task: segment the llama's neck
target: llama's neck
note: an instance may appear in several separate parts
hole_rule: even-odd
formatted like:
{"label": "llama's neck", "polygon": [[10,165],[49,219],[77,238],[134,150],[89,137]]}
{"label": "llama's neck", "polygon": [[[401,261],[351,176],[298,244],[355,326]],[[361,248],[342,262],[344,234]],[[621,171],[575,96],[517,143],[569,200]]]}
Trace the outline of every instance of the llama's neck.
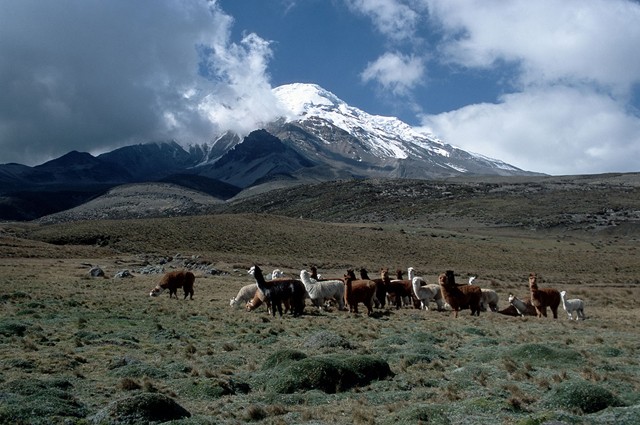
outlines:
{"label": "llama's neck", "polygon": [[264,290],[266,287],[266,282],[263,275],[261,270],[259,268],[255,267],[253,273],[255,279],[258,287],[260,290],[264,292]]}

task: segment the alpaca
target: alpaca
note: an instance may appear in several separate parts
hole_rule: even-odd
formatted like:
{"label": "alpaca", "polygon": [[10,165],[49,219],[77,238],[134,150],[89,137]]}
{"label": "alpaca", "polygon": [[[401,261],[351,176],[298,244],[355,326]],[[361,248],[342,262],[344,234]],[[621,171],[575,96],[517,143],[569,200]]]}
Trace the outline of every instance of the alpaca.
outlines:
{"label": "alpaca", "polygon": [[235,298],[230,298],[230,306],[238,306],[242,303],[246,304],[248,302],[254,297],[257,290],[258,289],[256,284],[250,284],[242,287],[237,294]]}
{"label": "alpaca", "polygon": [[[251,300],[246,303],[245,308],[246,312],[251,312],[259,307],[263,304],[266,306],[268,315],[273,313],[270,301],[266,300],[264,295],[261,290],[257,290],[255,296]],[[282,303],[284,307],[284,314],[291,312],[291,305],[289,299],[284,299]]]}
{"label": "alpaca", "polygon": [[274,269],[271,274],[271,280],[279,278],[284,278],[285,276],[284,272],[279,269]]}
{"label": "alpaca", "polygon": [[[251,312],[259,307],[263,304],[266,304],[268,314],[272,314],[272,310],[270,302],[266,300],[264,295],[261,290],[257,289],[253,298],[246,303],[245,308],[246,312]],[[284,307],[284,312],[285,314],[290,311],[290,300],[285,298],[283,301]],[[257,287],[258,286],[254,284]]]}
{"label": "alpaca", "polygon": [[[411,281],[398,279],[392,280],[389,277],[387,268],[381,270],[381,278],[385,283],[386,291],[389,295],[393,295],[395,303],[396,309],[400,309],[403,302],[403,298],[408,297],[409,300],[411,300],[413,296],[413,289]],[[402,275],[402,273],[399,269],[397,275]]]}
{"label": "alpaca", "polygon": [[159,296],[165,289],[169,289],[170,299],[174,294],[177,300],[177,289],[182,287],[184,291],[184,298],[185,300],[189,295],[192,300],[194,293],[193,285],[194,287],[195,275],[191,272],[182,270],[180,271],[174,271],[166,273],[162,278],[159,284],[151,290],[150,295],[151,297]]}
{"label": "alpaca", "polygon": [[[525,301],[519,299],[512,294],[509,294],[509,298],[508,298],[510,306],[514,307],[518,315],[523,317],[526,316],[537,316],[537,312],[534,306],[530,303],[529,299],[523,300]],[[506,314],[503,310],[501,313]]]}
{"label": "alpaca", "polygon": [[334,280],[318,281],[310,277],[310,273],[306,270],[301,270],[300,277],[309,297],[314,305],[319,308],[322,307],[326,300],[335,299],[338,303],[338,308],[343,311],[344,308],[344,298],[345,286],[343,280]]}
{"label": "alpaca", "polygon": [[368,315],[373,314],[373,298],[375,297],[376,287],[375,281],[367,280],[354,280],[351,275],[345,274],[344,278],[345,286],[345,291],[344,296],[346,304],[349,306],[349,311],[358,314],[358,303],[363,303],[367,308]]}
{"label": "alpaca", "polygon": [[481,302],[480,307],[482,311],[487,311],[487,306],[491,312],[497,312],[498,308],[499,297],[495,290],[485,288],[481,288],[482,295],[481,298]]}
{"label": "alpaca", "polygon": [[[361,267],[360,272],[360,280],[373,280],[376,284],[376,295],[374,299],[374,306],[377,308],[385,308],[385,299],[387,294],[386,291],[385,282],[380,278],[371,279],[369,278],[367,270]],[[355,274],[354,277],[355,280]]]}
{"label": "alpaca", "polygon": [[529,284],[531,297],[531,301],[537,312],[537,317],[547,317],[547,313],[546,308],[549,307],[552,311],[554,319],[557,319],[557,315],[558,307],[561,301],[560,293],[556,289],[550,288],[538,288],[537,283],[537,275],[534,273],[530,273],[529,280]]}
{"label": "alpaca", "polygon": [[444,309],[444,303],[439,285],[433,284],[428,284],[424,285],[424,281],[421,277],[417,276],[412,279],[412,286],[415,296],[420,302],[420,309],[429,310],[429,302],[432,301],[436,302],[439,311]]}
{"label": "alpaca", "polygon": [[439,276],[439,282],[443,297],[453,310],[453,315],[456,319],[458,316],[459,310],[469,308],[471,311],[471,315],[480,315],[480,304],[482,293],[480,288],[474,285],[456,285],[453,271],[449,270]]}
{"label": "alpaca", "polygon": [[573,320],[573,316],[572,314],[575,310],[576,314],[576,320],[582,319],[583,320],[585,319],[584,310],[584,304],[583,300],[579,299],[574,299],[566,300],[566,292],[564,290],[560,292],[563,308],[567,313],[570,320]]}
{"label": "alpaca", "polygon": [[272,311],[272,315],[275,316],[277,310],[282,317],[282,302],[286,299],[290,299],[292,310],[294,317],[302,315],[304,310],[306,291],[301,281],[296,279],[277,279],[266,282],[261,270],[256,264],[247,272],[255,278],[259,290],[263,292],[266,301],[271,302]]}

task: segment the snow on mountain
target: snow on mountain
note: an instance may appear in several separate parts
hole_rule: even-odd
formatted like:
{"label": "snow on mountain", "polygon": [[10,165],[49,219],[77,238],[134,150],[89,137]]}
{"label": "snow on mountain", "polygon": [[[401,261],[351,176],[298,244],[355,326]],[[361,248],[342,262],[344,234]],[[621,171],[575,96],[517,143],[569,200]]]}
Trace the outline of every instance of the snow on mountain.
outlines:
{"label": "snow on mountain", "polygon": [[281,103],[289,109],[294,119],[303,121],[312,117],[320,118],[345,131],[367,144],[372,151],[382,157],[405,159],[411,156],[417,155],[421,156],[418,150],[412,149],[411,145],[445,157],[449,155],[449,151],[442,142],[431,135],[424,134],[396,118],[369,114],[357,108],[350,106],[332,93],[314,84],[295,83],[274,88],[273,91]]}

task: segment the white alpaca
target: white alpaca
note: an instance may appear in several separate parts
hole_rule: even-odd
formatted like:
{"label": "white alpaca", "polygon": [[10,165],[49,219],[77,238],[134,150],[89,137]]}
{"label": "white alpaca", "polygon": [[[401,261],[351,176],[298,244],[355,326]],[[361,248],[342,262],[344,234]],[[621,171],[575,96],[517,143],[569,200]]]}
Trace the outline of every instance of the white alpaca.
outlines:
{"label": "white alpaca", "polygon": [[470,278],[469,276],[468,284],[471,285],[472,285],[474,281],[477,277],[478,276],[471,276]]}
{"label": "white alpaca", "polygon": [[482,311],[486,311],[488,306],[490,311],[495,312],[498,310],[498,304],[499,298],[496,292],[491,289],[481,288],[482,293],[481,295],[480,308]]}
{"label": "white alpaca", "polygon": [[283,278],[285,276],[284,272],[279,269],[274,269],[271,274],[271,279]]}
{"label": "white alpaca", "polygon": [[309,297],[314,305],[319,308],[325,305],[326,301],[334,299],[338,302],[338,308],[343,311],[345,307],[344,301],[345,291],[345,286],[343,280],[330,280],[318,281],[310,277],[310,273],[306,270],[301,270],[300,277]]}
{"label": "white alpaca", "polygon": [[239,291],[235,298],[230,298],[230,306],[234,307],[240,305],[244,305],[248,302],[252,300],[257,290],[257,284],[253,283],[255,284],[250,284],[242,287]]}
{"label": "white alpaca", "polygon": [[573,316],[572,314],[575,310],[576,314],[576,320],[582,319],[583,320],[585,319],[584,310],[584,304],[583,300],[579,299],[574,299],[566,300],[566,291],[562,291],[560,292],[563,308],[567,313],[570,320],[573,320]]}
{"label": "white alpaca", "polygon": [[437,305],[439,310],[444,310],[444,302],[441,294],[439,285],[431,284],[423,285],[424,281],[421,277],[415,276],[412,280],[412,285],[414,293],[421,303],[421,309],[429,310],[429,302],[434,301]]}
{"label": "white alpaca", "polygon": [[525,303],[516,297],[512,294],[509,294],[509,304],[513,306],[521,316],[525,316],[526,315],[527,307]]}

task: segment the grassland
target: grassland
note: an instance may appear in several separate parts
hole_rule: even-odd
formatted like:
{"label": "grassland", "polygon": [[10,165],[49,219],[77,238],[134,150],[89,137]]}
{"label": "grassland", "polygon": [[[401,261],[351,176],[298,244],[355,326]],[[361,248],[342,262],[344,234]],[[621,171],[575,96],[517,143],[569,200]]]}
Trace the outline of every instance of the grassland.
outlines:
{"label": "grassland", "polygon": [[[529,224],[551,217],[566,217],[565,213],[532,215],[525,204],[503,197],[505,214],[526,225],[507,225],[506,215],[492,224],[478,219],[479,210],[462,198],[446,207],[454,212],[431,211],[418,219],[410,213],[399,219],[324,221],[301,219],[297,210],[286,216],[260,212],[130,220],[100,220],[54,224],[14,223],[0,224],[0,423],[31,424],[148,423],[165,419],[183,408],[191,415],[172,424],[302,424],[385,424],[424,423],[447,424],[539,424],[550,421],[572,424],[640,423],[640,340],[636,326],[640,317],[640,269],[637,226],[633,221],[622,226],[557,226],[533,229]],[[552,286],[585,300],[587,321],[569,321],[562,309],[558,319],[518,318],[489,312],[472,318],[467,310],[454,320],[450,312],[380,309],[371,317],[339,311],[318,311],[308,306],[304,317],[270,317],[263,308],[251,313],[230,308],[229,301],[242,286],[252,282],[246,270],[255,262],[265,270],[280,268],[292,276],[314,264],[326,276],[341,276],[347,268],[413,268],[433,283],[438,273],[452,268],[461,279],[478,274],[478,284],[498,291],[503,309],[509,293],[527,297],[527,274],[538,271],[544,286]],[[162,266],[166,270],[188,266],[197,274],[194,301],[147,296],[160,275],[145,272]],[[98,264],[105,272],[106,278],[90,278],[89,269]],[[133,278],[113,278],[117,271],[130,270]],[[637,206],[621,195],[618,199],[633,211]]]}

